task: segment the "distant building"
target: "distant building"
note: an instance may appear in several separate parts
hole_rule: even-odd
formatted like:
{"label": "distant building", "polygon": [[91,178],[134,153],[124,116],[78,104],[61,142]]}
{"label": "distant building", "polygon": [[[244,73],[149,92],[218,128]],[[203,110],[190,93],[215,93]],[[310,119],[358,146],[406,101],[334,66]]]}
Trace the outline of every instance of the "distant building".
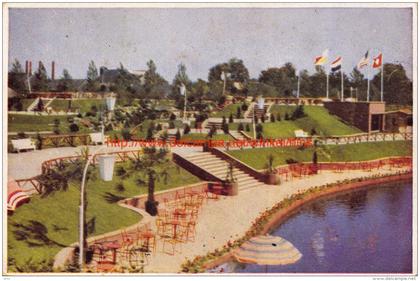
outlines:
{"label": "distant building", "polygon": [[[108,69],[107,67],[102,66],[100,69],[99,74],[99,78],[101,85],[105,85],[108,86],[116,82],[117,79],[119,74],[119,69]],[[144,83],[144,75],[146,71],[144,70],[128,70],[129,73],[137,77],[141,82],[142,83]]]}

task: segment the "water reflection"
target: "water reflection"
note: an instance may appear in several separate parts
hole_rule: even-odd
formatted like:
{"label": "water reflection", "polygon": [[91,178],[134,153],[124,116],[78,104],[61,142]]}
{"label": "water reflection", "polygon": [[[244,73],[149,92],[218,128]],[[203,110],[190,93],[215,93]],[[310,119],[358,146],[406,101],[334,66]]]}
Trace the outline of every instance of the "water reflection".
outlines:
{"label": "water reflection", "polygon": [[261,266],[253,264],[242,265],[235,262],[223,265],[223,272],[254,273],[273,272],[320,272],[331,273],[335,272],[354,273],[410,273],[412,269],[412,183],[399,183],[401,184],[384,185],[333,197],[312,203],[303,209],[285,222],[271,234],[283,237],[291,242],[303,255],[302,259],[295,264],[283,266]]}

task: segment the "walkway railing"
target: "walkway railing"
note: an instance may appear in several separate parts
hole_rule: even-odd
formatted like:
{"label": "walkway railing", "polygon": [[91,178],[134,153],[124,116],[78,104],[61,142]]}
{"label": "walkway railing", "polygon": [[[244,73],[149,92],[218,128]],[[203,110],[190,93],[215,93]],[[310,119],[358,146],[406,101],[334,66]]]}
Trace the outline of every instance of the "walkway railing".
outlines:
{"label": "walkway railing", "polygon": [[393,168],[401,168],[405,167],[411,169],[412,169],[412,157],[405,156],[401,157],[393,157],[374,160],[368,161],[346,162],[324,162],[315,164],[311,163],[301,163],[291,164],[277,168],[277,173],[281,176],[283,180],[289,180],[295,177],[302,177],[307,176],[318,173],[318,171],[326,170],[336,172],[342,172],[350,170],[361,170],[368,171],[375,170],[386,167]]}
{"label": "walkway railing", "polygon": [[[138,158],[142,153],[143,149],[136,149],[138,150],[121,151],[101,153],[95,155],[92,161],[92,165],[96,165],[98,161],[98,157],[104,155],[116,155],[116,162],[124,162],[130,159]],[[41,169],[43,175],[49,170],[54,168],[59,167],[66,163],[74,163],[83,157],[79,155],[75,155],[77,156],[72,156],[56,158],[52,159],[42,162]],[[83,156],[84,158],[87,156]]]}

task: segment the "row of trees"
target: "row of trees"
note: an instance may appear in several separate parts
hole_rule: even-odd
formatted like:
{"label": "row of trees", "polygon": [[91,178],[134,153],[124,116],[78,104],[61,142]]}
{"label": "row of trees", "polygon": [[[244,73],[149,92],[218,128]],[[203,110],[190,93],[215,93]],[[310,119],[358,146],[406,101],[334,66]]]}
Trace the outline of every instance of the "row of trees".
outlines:
{"label": "row of trees", "polygon": [[[217,102],[223,100],[223,91],[224,83],[222,77],[224,72],[226,77],[226,92],[232,95],[255,96],[260,95],[278,97],[291,97],[296,95],[299,74],[300,78],[300,97],[324,97],[326,92],[326,73],[323,67],[317,66],[314,73],[310,74],[308,70],[303,70],[298,73],[293,64],[287,63],[280,67],[273,67],[262,71],[257,79],[251,78],[248,70],[241,59],[232,58],[227,62],[221,63],[210,68],[207,81],[200,79],[193,81],[188,77],[186,65],[182,64],[178,65],[178,70],[171,84],[158,73],[155,63],[151,59],[147,64],[147,70],[142,79],[131,73],[120,63],[117,77],[109,86],[101,83],[97,67],[92,60],[89,64],[86,77],[79,90],[92,91],[110,91],[117,92],[121,98],[126,98],[128,102],[134,98],[161,98],[168,97],[176,100],[179,107],[182,107],[184,98],[179,94],[179,85],[184,84],[187,89],[189,106],[195,109],[205,106],[202,102],[203,99],[211,99]],[[407,76],[404,67],[400,64],[386,63],[384,67],[384,98],[386,102],[394,104],[412,104],[412,82]],[[365,100],[367,91],[367,78],[355,67],[350,74],[344,73],[344,97],[356,96],[361,100]],[[27,91],[28,85],[21,64],[16,59],[9,73],[9,87],[21,93]],[[45,91],[50,89],[50,83],[44,66],[41,62],[38,69],[31,79],[31,86],[33,91]],[[56,87],[57,91],[76,91],[73,79],[68,71],[64,69]],[[330,98],[339,97],[341,91],[341,76],[339,72],[331,73],[329,75]],[[379,100],[380,92],[380,73],[376,73],[371,80],[371,100]]]}

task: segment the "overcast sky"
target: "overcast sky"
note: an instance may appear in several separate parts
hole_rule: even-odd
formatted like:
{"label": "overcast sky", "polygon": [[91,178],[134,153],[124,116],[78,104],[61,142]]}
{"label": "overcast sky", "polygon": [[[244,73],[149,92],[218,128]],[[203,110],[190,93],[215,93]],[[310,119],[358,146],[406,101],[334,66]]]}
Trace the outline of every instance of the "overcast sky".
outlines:
{"label": "overcast sky", "polygon": [[43,61],[49,73],[52,59],[56,64],[56,77],[61,75],[63,68],[68,69],[74,78],[85,78],[89,60],[94,60],[98,68],[103,65],[113,69],[121,63],[130,70],[146,69],[146,61],[153,58],[159,71],[167,80],[172,81],[178,64],[182,62],[186,65],[188,75],[193,79],[202,78],[207,80],[208,69],[218,63],[224,62],[233,57],[242,59],[249,70],[251,77],[257,78],[261,70],[282,65],[286,62],[291,62],[299,69],[314,70],[313,59],[326,48],[330,49],[331,61],[338,55],[342,56],[345,71],[350,72],[367,50],[371,49],[371,54],[377,54],[379,50],[383,51],[385,62],[402,63],[411,78],[412,74],[412,18],[411,9],[405,8],[380,9],[376,8],[352,9],[332,8],[316,9],[312,8],[296,9],[285,8],[269,9],[230,9],[226,8],[178,9],[15,9],[10,9],[9,66],[15,58],[19,59],[24,67],[25,60],[33,60],[33,70],[39,60]]}

